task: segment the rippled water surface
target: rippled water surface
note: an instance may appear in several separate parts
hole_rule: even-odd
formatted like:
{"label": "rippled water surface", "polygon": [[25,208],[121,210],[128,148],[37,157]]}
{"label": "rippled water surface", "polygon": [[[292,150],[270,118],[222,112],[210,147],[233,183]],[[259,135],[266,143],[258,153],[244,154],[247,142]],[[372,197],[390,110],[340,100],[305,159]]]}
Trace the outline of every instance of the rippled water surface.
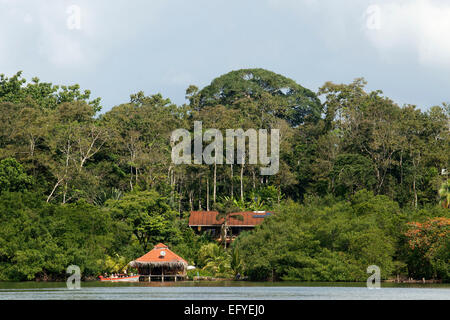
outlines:
{"label": "rippled water surface", "polygon": [[178,299],[185,300],[189,299],[198,300],[234,300],[245,299],[270,300],[274,299],[291,300],[307,300],[311,299],[328,300],[353,299],[370,300],[386,299],[391,300],[399,299],[406,300],[429,299],[450,300],[450,284],[422,285],[390,284],[382,284],[382,288],[369,290],[365,287],[365,283],[310,283],[288,282],[277,283],[227,282],[206,282],[150,283],[119,283],[82,282],[80,290],[68,290],[65,283],[36,283],[32,282],[10,283],[0,283],[0,300],[15,300],[19,299],[34,300],[152,300]]}

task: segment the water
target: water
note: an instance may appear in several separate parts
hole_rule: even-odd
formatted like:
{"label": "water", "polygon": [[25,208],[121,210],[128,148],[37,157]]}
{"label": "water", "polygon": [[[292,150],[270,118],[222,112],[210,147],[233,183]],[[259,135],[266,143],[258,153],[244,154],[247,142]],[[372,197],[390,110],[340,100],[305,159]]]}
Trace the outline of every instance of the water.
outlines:
{"label": "water", "polygon": [[148,283],[115,283],[83,282],[80,290],[68,290],[64,283],[36,283],[32,282],[12,283],[0,283],[0,300],[16,300],[20,299],[33,300],[165,300],[292,300],[340,300],[344,299],[359,300],[377,300],[381,299],[390,300],[420,300],[425,299],[450,300],[450,284],[419,285],[395,284],[390,283],[382,284],[382,288],[369,290],[365,287],[365,283],[310,283],[288,282],[270,283],[234,282],[208,282]]}

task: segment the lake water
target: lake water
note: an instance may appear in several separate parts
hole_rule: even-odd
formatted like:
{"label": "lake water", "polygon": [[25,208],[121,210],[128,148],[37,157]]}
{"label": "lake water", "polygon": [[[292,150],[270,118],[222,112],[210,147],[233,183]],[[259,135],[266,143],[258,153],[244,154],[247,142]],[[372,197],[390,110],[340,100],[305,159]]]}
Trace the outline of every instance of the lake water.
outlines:
{"label": "lake water", "polygon": [[32,300],[164,300],[283,300],[340,300],[344,299],[371,300],[385,299],[390,300],[430,299],[443,300],[450,300],[450,284],[418,285],[384,283],[380,289],[369,290],[364,283],[325,283],[283,282],[273,283],[269,282],[263,283],[241,282],[209,282],[147,283],[120,283],[81,282],[81,290],[67,290],[65,283],[36,283],[32,282],[10,283],[0,283],[0,300],[17,300],[21,299]]}

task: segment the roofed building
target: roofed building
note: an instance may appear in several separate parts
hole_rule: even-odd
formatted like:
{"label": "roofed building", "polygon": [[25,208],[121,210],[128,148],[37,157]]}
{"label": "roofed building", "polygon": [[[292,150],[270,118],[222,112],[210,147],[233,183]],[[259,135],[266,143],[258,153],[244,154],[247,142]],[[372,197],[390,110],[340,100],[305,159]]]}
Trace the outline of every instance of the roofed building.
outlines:
{"label": "roofed building", "polygon": [[[231,241],[243,231],[252,229],[261,224],[266,217],[270,216],[273,212],[259,211],[249,211],[245,212],[230,213],[227,217],[234,216],[239,216],[243,217],[239,219],[229,218],[227,220],[227,224],[231,232],[227,241]],[[217,220],[218,211],[191,211],[189,219],[189,226],[198,232],[209,232],[213,238],[220,238],[221,232],[221,227],[224,222],[224,218]]]}
{"label": "roofed building", "polygon": [[176,280],[185,278],[188,262],[173,252],[164,244],[160,243],[154,247],[151,251],[139,258],[129,263],[130,266],[138,269],[138,272],[142,279],[140,280],[145,280],[152,281],[152,279],[161,279],[163,282],[166,278]]}

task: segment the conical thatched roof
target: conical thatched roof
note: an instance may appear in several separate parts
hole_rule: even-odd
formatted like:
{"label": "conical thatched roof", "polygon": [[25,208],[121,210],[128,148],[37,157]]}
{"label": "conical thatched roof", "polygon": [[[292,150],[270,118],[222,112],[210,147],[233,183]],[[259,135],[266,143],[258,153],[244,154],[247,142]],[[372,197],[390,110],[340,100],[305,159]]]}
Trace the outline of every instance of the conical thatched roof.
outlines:
{"label": "conical thatched roof", "polygon": [[158,267],[165,267],[171,269],[179,269],[181,268],[186,269],[188,265],[187,261],[182,258],[173,252],[164,244],[160,243],[154,247],[151,251],[139,258],[129,263],[130,267],[135,267],[137,268],[145,266]]}

